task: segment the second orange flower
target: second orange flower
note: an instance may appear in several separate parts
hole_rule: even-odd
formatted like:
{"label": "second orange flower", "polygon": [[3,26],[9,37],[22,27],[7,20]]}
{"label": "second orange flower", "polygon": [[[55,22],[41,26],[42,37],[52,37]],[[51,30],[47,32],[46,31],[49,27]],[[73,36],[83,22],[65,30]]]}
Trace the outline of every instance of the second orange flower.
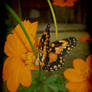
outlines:
{"label": "second orange flower", "polygon": [[74,6],[74,5],[77,0],[53,0],[53,4],[57,6],[64,7],[70,7]]}
{"label": "second orange flower", "polygon": [[70,68],[64,71],[64,75],[67,80],[68,80],[70,81],[66,84],[66,88],[70,89],[69,90],[69,92],[92,92],[92,55],[89,55],[86,60],[86,62],[83,60],[79,58],[78,59],[74,59],[73,63],[73,67],[75,68]]}

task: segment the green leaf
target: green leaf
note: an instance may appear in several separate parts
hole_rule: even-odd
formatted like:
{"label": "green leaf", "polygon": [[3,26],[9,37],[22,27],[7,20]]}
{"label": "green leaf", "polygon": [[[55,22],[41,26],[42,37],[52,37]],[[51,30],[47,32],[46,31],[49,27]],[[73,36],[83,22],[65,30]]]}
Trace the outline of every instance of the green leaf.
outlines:
{"label": "green leaf", "polygon": [[50,91],[47,85],[45,85],[43,86],[44,92],[50,92]]}
{"label": "green leaf", "polygon": [[38,86],[37,84],[32,84],[30,88],[29,87],[29,92],[32,92],[36,90]]}
{"label": "green leaf", "polygon": [[41,82],[42,80],[43,82],[44,76],[44,72],[41,72],[39,77]]}
{"label": "green leaf", "polygon": [[39,73],[39,70],[35,70],[34,73],[37,74]]}
{"label": "green leaf", "polygon": [[47,86],[52,89],[54,92],[58,92],[59,90],[58,85],[56,84],[51,84]]}
{"label": "green leaf", "polygon": [[25,86],[20,85],[16,92],[28,92],[29,87],[28,89],[28,87],[23,87]]}
{"label": "green leaf", "polygon": [[43,89],[39,87],[38,87],[36,92],[43,92]]}
{"label": "green leaf", "polygon": [[65,84],[69,81],[67,80],[65,80],[64,83]]}
{"label": "green leaf", "polygon": [[45,82],[47,84],[54,82],[57,78],[57,75],[53,75],[49,77]]}
{"label": "green leaf", "polygon": [[65,91],[63,92],[67,91],[67,89],[64,85],[58,84],[58,87],[60,91]]}

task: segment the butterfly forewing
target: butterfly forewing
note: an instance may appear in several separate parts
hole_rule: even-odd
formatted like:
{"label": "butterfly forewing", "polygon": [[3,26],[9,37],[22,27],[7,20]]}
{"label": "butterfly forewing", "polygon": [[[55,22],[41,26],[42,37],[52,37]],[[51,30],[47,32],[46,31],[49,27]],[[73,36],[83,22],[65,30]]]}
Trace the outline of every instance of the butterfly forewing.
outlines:
{"label": "butterfly forewing", "polygon": [[49,31],[50,25],[48,24],[46,29],[45,30],[45,31],[42,36],[39,43],[38,49],[39,53],[39,57],[38,57],[40,61],[39,64],[40,62],[40,67],[41,65],[43,69],[45,69],[47,65],[49,60],[48,56],[49,50],[49,44],[50,32]]}

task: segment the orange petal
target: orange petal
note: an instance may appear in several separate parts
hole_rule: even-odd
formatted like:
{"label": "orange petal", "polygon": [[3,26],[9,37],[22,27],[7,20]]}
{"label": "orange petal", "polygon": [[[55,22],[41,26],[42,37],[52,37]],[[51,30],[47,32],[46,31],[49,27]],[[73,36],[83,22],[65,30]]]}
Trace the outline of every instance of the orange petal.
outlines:
{"label": "orange petal", "polygon": [[21,66],[22,68],[20,72],[20,81],[23,86],[29,87],[30,86],[32,82],[31,73],[29,69],[22,63]]}
{"label": "orange petal", "polygon": [[92,68],[92,55],[89,55],[86,60],[86,61],[88,65],[88,67]]}
{"label": "orange petal", "polygon": [[72,91],[75,91],[76,92],[76,91],[79,87],[81,82],[69,82],[64,86],[67,88]]}
{"label": "orange petal", "polygon": [[19,78],[19,71],[17,69],[15,73],[14,71],[11,75],[11,77],[10,75],[7,81],[7,87],[9,91],[14,92],[16,91],[19,85],[19,81],[20,83]]}
{"label": "orange petal", "polygon": [[[11,65],[15,67],[14,68],[15,71],[11,72],[10,71],[10,75],[8,75],[7,83],[7,87],[9,91],[14,92],[16,91],[19,86],[20,80],[20,65],[21,67],[20,62],[21,62],[19,58],[14,59],[18,62],[15,64],[14,62],[14,65],[13,64]],[[21,70],[22,70],[22,69],[21,68]]]}
{"label": "orange petal", "polygon": [[68,87],[69,91],[70,92],[92,92],[91,84],[90,86],[89,83],[85,80],[86,81],[78,82],[69,82],[65,85],[67,89]]}
{"label": "orange petal", "polygon": [[77,90],[68,90],[68,92],[77,92]]}
{"label": "orange petal", "polygon": [[16,71],[17,63],[18,65],[17,58],[18,57],[9,57],[5,60],[3,68],[3,74],[2,75],[3,81],[7,80],[9,77],[10,75],[11,77],[12,73]]}
{"label": "orange petal", "polygon": [[36,48],[39,44],[41,37],[40,37],[36,39],[35,40],[34,47]]}
{"label": "orange petal", "polygon": [[79,38],[81,42],[85,42],[89,40],[90,42],[92,40],[90,36],[88,35],[83,36],[79,37]]}
{"label": "orange petal", "polygon": [[84,76],[80,75],[75,69],[68,68],[70,69],[68,69],[64,71],[64,75],[66,79],[72,82],[80,82],[84,80],[85,80]]}
{"label": "orange petal", "polygon": [[73,64],[73,65],[77,72],[81,73],[80,74],[84,71],[86,70],[84,69],[88,69],[87,64],[86,62],[79,58],[80,59],[74,59]]}
{"label": "orange petal", "polygon": [[65,0],[67,1],[63,0],[53,0],[53,4],[57,6],[64,7],[66,6],[69,7],[73,6],[74,4],[77,0]]}
{"label": "orange petal", "polygon": [[9,56],[14,56],[18,55],[22,53],[25,53],[27,51],[23,44],[22,44],[20,39],[18,39],[18,37],[14,34],[9,34],[5,43],[4,50],[5,53]]}
{"label": "orange petal", "polygon": [[36,64],[32,64],[30,68],[32,70],[39,70],[39,65],[37,66],[34,65]]}
{"label": "orange petal", "polygon": [[86,60],[88,68],[88,72],[91,85],[92,85],[92,55],[89,55]]}
{"label": "orange petal", "polygon": [[81,83],[80,88],[79,87],[78,92],[92,92],[92,84],[91,86],[87,80],[85,80],[85,81]]}
{"label": "orange petal", "polygon": [[[37,32],[38,22],[35,22],[31,23],[31,33],[34,39],[34,37],[35,37]],[[29,32],[30,32],[30,31],[29,30]]]}
{"label": "orange petal", "polygon": [[32,23],[28,20],[25,20],[22,22],[26,30],[30,37],[31,35],[34,39],[35,38],[37,30],[38,24],[38,22],[37,21]]}
{"label": "orange petal", "polygon": [[[24,20],[26,21],[22,22],[30,38],[32,43],[34,44],[34,37],[36,34],[38,22],[31,23],[31,22]],[[18,24],[15,29],[16,30],[11,31],[15,34],[16,34],[16,35],[22,42],[25,46],[27,50],[28,49],[30,52],[31,48],[31,47],[24,33],[19,24]]]}

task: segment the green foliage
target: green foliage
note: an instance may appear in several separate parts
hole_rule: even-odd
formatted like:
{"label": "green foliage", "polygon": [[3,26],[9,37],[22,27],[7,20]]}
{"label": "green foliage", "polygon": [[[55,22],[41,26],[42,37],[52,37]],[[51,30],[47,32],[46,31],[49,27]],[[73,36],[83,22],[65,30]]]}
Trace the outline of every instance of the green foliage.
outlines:
{"label": "green foliage", "polygon": [[[67,92],[67,88],[65,88],[65,84],[69,81],[65,80],[65,79],[63,75],[62,70],[61,72],[59,71],[58,73],[54,73],[50,72],[46,73],[43,71],[39,72],[41,71],[36,71],[32,72],[32,85],[31,83],[30,87],[25,87],[21,85],[20,86],[17,91],[18,92]],[[3,85],[4,92],[9,92],[6,86],[6,82],[4,82]]]}
{"label": "green foliage", "polygon": [[63,75],[62,70],[61,72],[52,74],[52,72],[48,73],[50,72],[46,73],[43,71],[35,71],[33,72],[32,73],[32,84],[29,88],[21,86],[19,88],[17,92],[67,92],[67,88],[65,88],[65,84],[67,83],[67,79],[66,81]]}
{"label": "green foliage", "polygon": [[48,85],[45,85],[43,86],[44,92],[50,92],[49,87],[48,89]]}
{"label": "green foliage", "polygon": [[57,79],[57,75],[52,75],[49,77],[48,78],[45,82],[45,84],[49,84],[52,83]]}

